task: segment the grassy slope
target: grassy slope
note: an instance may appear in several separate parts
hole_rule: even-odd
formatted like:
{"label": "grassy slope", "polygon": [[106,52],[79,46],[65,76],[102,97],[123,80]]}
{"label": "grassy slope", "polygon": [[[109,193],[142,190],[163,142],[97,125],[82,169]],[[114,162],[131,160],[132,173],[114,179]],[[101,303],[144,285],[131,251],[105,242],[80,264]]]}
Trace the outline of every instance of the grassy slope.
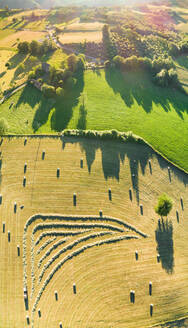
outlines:
{"label": "grassy slope", "polygon": [[[104,215],[116,217],[129,223],[148,234],[149,238],[136,241],[126,241],[115,244],[93,248],[76,257],[55,274],[39,304],[43,316],[39,319],[37,313],[35,319],[35,327],[58,327],[61,320],[64,327],[89,328],[108,328],[113,327],[126,328],[148,327],[161,321],[174,319],[185,315],[188,310],[188,286],[186,282],[188,277],[188,247],[186,235],[188,224],[186,219],[187,211],[187,176],[171,166],[171,184],[168,177],[168,164],[153,153],[148,147],[132,144],[124,144],[73,139],[65,139],[63,144],[60,140],[53,140],[48,138],[40,139],[28,139],[28,143],[24,147],[24,139],[9,139],[5,138],[1,146],[2,157],[0,193],[4,196],[0,207],[1,223],[5,221],[5,234],[0,234],[1,255],[0,260],[0,290],[1,326],[5,328],[26,326],[26,314],[23,301],[23,289],[22,242],[24,224],[29,217],[37,213],[57,213],[71,215],[97,215],[100,208]],[[157,247],[155,236],[158,218],[154,211],[154,207],[157,198],[161,192],[167,192],[174,202],[174,207],[169,217],[173,223],[173,248],[169,254],[169,259],[164,257],[162,265],[156,261]],[[131,305],[129,301],[129,292],[132,288],[136,291],[136,305]],[[26,175],[27,180],[26,187],[22,186],[24,162],[28,164]],[[153,281],[153,296],[148,295],[148,282]],[[150,319],[149,312],[149,303],[154,303],[154,315]],[[72,195],[76,191],[78,200],[76,208],[72,203]],[[73,281],[77,284],[78,296],[73,295],[72,290]],[[136,200],[136,196],[143,205],[144,215],[140,215],[139,205]],[[164,232],[166,241],[165,250],[169,245],[171,238],[169,234]],[[28,270],[28,288],[30,296],[31,274]],[[129,187],[133,189],[133,202],[129,200]],[[112,202],[108,200],[108,188],[112,189]],[[11,243],[7,242],[7,230],[11,230]],[[61,170],[61,175],[58,180],[55,174],[58,166]],[[43,149],[47,150],[45,160],[40,160]],[[59,300],[55,303],[54,290],[58,290]],[[135,261],[134,253],[137,248],[139,255],[139,261]],[[184,212],[180,206],[180,195],[184,200]],[[17,245],[21,246],[21,256],[17,258]],[[179,210],[180,220],[179,225],[176,219],[176,210]],[[18,204],[17,213],[13,212],[14,201]],[[150,173],[148,163],[150,158],[152,167],[152,176]],[[84,162],[83,169],[80,168],[80,157]],[[24,205],[24,209],[20,210],[20,205]],[[135,180],[130,176],[135,173]],[[164,249],[159,249],[164,256]],[[89,174],[88,166],[92,168]],[[173,274],[168,273],[173,268]],[[30,264],[28,253],[28,265]],[[63,254],[58,260],[62,260]],[[84,245],[80,244],[77,248]]]}
{"label": "grassy slope", "polygon": [[178,75],[180,81],[183,85],[186,91],[188,92],[188,56],[183,55],[181,56],[176,59],[176,63]]}
{"label": "grassy slope", "polygon": [[[187,112],[188,108],[187,96],[171,89],[163,89],[154,86],[143,73],[127,74],[124,78],[117,72],[112,73],[105,78],[105,73],[102,71],[98,74],[88,71],[85,75],[84,81],[77,86],[77,92],[70,97],[69,101],[65,99],[55,105],[48,100],[44,99],[38,91],[27,89],[17,94],[12,98],[1,106],[0,111],[1,115],[7,118],[10,127],[9,132],[20,133],[32,133],[33,129],[38,133],[46,133],[60,131],[65,128],[75,128],[104,130],[105,129],[116,129],[122,131],[126,131],[131,130],[144,138],[168,158],[188,171],[188,164],[187,160],[188,156],[187,144],[188,132],[188,116]],[[87,100],[86,111],[80,110],[80,105],[77,98],[82,90],[87,94]],[[17,107],[9,111],[8,106],[13,100]],[[28,120],[28,124],[23,123]],[[22,121],[22,126],[18,123]]]}

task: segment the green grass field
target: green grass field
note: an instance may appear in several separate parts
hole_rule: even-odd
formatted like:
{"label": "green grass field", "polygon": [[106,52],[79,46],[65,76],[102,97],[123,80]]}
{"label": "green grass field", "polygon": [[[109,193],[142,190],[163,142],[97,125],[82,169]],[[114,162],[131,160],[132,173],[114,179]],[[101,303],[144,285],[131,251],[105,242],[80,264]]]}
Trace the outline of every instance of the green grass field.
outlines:
{"label": "green grass field", "polygon": [[[61,321],[63,328],[109,328],[113,327],[124,328],[145,328],[171,320],[176,320],[188,314],[188,248],[186,232],[188,228],[187,215],[187,189],[188,179],[186,175],[155,154],[149,147],[132,143],[125,144],[106,141],[101,142],[75,138],[27,138],[27,142],[24,146],[24,138],[11,138],[5,137],[0,146],[0,192],[1,196],[0,212],[1,222],[0,243],[1,247],[0,268],[0,300],[1,316],[0,323],[3,328],[35,327],[34,328],[58,327]],[[166,192],[173,199],[173,208],[165,225],[158,225],[158,217],[153,210],[160,192]],[[23,273],[28,275],[24,279],[28,292],[29,310],[25,310],[23,292]],[[45,286],[32,318],[32,310],[43,285]],[[130,304],[130,289],[135,291],[135,304]],[[153,287],[152,296],[149,295],[149,284],[151,280]],[[150,304],[154,305],[153,317],[149,313]],[[77,194],[77,204],[73,205],[73,193]],[[77,294],[73,293],[73,283],[76,284]],[[99,210],[103,210],[103,217],[99,219]],[[29,218],[37,214],[36,219],[31,222]],[[25,187],[23,185],[23,176],[27,177]],[[138,253],[138,260],[134,259],[136,249]],[[20,257],[17,253],[17,246],[20,246]],[[183,198],[183,211],[179,198]],[[156,261],[159,252],[161,262]],[[143,216],[140,210],[141,203],[143,207]],[[111,188],[111,201],[109,197],[109,188]],[[170,179],[167,171],[170,165]],[[61,170],[57,178],[57,168]],[[176,210],[180,214],[177,221]],[[30,222],[26,230],[25,222]],[[8,241],[8,231],[10,231],[10,241]],[[124,239],[130,236],[137,239]],[[57,290],[58,300],[54,298]],[[28,315],[30,324],[26,324]],[[44,150],[45,158],[41,159]],[[145,239],[141,232],[148,236]],[[83,158],[83,166],[79,165]],[[26,162],[28,167],[23,170]],[[48,280],[52,271],[53,276]],[[57,268],[65,260],[64,264]],[[130,188],[132,199],[129,193]]]}
{"label": "green grass field", "polygon": [[[188,171],[188,164],[187,160],[188,156],[187,142],[188,138],[188,105],[187,96],[175,90],[166,88],[165,89],[154,86],[147,76],[142,73],[128,73],[123,76],[119,72],[114,71],[105,75],[104,71],[93,72],[88,70],[85,74],[84,79],[79,81],[74,91],[65,98],[55,104],[41,96],[40,92],[27,87],[3,104],[0,108],[0,114],[8,120],[10,133],[54,133],[67,128],[92,129],[100,130],[111,129],[116,129],[120,131],[132,131],[136,134],[142,137],[169,159],[183,168]],[[87,100],[86,108],[83,111],[79,102],[79,98],[81,92],[85,93]],[[9,106],[12,101],[15,105],[10,111]],[[21,125],[18,123],[22,121]]]}
{"label": "green grass field", "polygon": [[183,86],[186,91],[188,92],[188,56],[179,56],[181,57],[177,58],[176,63],[177,70],[179,79]]}

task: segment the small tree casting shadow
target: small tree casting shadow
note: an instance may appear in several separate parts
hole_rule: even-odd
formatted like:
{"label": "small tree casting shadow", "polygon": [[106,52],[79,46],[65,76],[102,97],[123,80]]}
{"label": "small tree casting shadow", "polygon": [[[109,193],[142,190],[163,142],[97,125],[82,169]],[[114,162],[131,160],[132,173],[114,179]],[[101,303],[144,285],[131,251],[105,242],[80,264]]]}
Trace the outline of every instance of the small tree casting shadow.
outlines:
{"label": "small tree casting shadow", "polygon": [[155,234],[157,245],[157,250],[160,256],[161,264],[168,274],[172,274],[173,273],[174,263],[174,258],[173,239],[173,229],[172,222],[167,220],[165,222],[162,218],[161,220],[158,220],[157,230],[156,228]]}

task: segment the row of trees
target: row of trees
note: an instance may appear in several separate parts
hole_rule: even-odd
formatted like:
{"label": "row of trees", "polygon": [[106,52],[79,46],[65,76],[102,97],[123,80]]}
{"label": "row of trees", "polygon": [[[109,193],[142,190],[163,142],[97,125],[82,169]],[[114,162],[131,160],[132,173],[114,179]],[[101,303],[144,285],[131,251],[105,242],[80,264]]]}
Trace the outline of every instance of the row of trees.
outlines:
{"label": "row of trees", "polygon": [[123,71],[134,71],[143,70],[149,72],[152,76],[154,83],[155,83],[160,86],[165,87],[171,85],[180,87],[180,85],[175,67],[175,65],[171,57],[166,58],[162,58],[160,57],[156,59],[152,60],[146,57],[139,57],[133,56],[126,58],[124,58],[120,56],[116,56],[111,60],[113,61],[106,61],[105,65],[107,69],[108,68],[114,67]]}
{"label": "row of trees", "polygon": [[46,39],[41,43],[35,40],[31,41],[31,43],[27,42],[29,41],[19,42],[17,47],[19,53],[27,54],[29,53],[34,56],[44,55],[45,54],[51,51],[53,51],[57,48],[54,42],[50,39],[48,40]]}
{"label": "row of trees", "polygon": [[109,27],[108,25],[104,25],[102,30],[103,38],[102,42],[103,40],[104,53],[105,57],[111,60],[116,54],[117,56],[117,52],[115,44],[112,39]]}

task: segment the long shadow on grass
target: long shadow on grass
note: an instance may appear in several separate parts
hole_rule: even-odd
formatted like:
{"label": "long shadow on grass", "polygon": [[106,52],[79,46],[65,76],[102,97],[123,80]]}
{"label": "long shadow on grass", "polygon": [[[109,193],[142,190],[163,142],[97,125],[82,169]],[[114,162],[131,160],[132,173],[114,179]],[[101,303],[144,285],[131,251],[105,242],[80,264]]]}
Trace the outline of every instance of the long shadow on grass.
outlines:
{"label": "long shadow on grass", "polygon": [[[16,105],[17,108],[21,104],[29,104],[32,109],[37,105],[37,109],[33,118],[32,127],[35,132],[43,125],[48,121],[50,112],[53,111],[51,117],[51,126],[53,130],[57,131],[61,131],[66,128],[72,116],[73,112],[73,107],[77,105],[79,101],[79,96],[82,91],[84,86],[83,75],[80,75],[77,80],[76,84],[68,93],[68,89],[65,96],[58,100],[50,99],[45,98],[39,90],[32,86],[26,86],[21,94]],[[82,109],[80,120],[80,128],[85,128],[86,123],[86,119],[85,108],[84,110],[84,114]]]}
{"label": "long shadow on grass", "polygon": [[140,145],[140,150],[138,153],[138,146],[134,143],[129,143],[125,144],[111,141],[90,140],[83,138],[83,139],[67,138],[62,138],[62,146],[64,150],[66,143],[79,143],[81,150],[85,153],[86,161],[89,173],[91,173],[92,164],[94,163],[97,149],[101,151],[102,170],[103,170],[104,177],[107,181],[110,178],[115,179],[119,182],[120,175],[120,171],[121,163],[124,163],[127,156],[130,169],[131,181],[132,187],[134,191],[137,202],[139,204],[139,177],[138,170],[140,166],[142,174],[145,174],[145,169],[149,159],[153,157],[152,151],[149,147],[144,145]]}
{"label": "long shadow on grass", "polygon": [[[140,200],[139,187],[139,169],[141,170],[141,174],[145,175],[147,165],[149,174],[153,175],[152,166],[152,162],[153,161],[149,162],[152,158],[156,158],[161,168],[166,170],[168,178],[168,167],[170,167],[171,175],[172,179],[176,176],[182,183],[183,181],[185,188],[188,183],[188,175],[175,167],[158,155],[147,145],[139,144],[139,145],[133,142],[122,143],[114,141],[81,138],[69,137],[62,137],[62,148],[66,148],[66,144],[72,144],[79,143],[81,150],[85,155],[87,165],[89,174],[91,172],[93,163],[94,163],[97,151],[100,150],[101,152],[101,158],[103,174],[105,179],[108,180],[109,178],[116,179],[118,182],[120,178],[121,163],[125,163],[126,166],[126,158],[130,169],[131,181],[132,187],[138,204]],[[167,179],[164,183],[168,183]]]}
{"label": "long shadow on grass", "polygon": [[10,67],[10,69],[13,69],[17,66],[22,62],[23,62],[27,55],[26,54],[22,54],[16,53],[14,56],[9,59]]}
{"label": "long shadow on grass", "polygon": [[[79,74],[79,76],[77,76],[77,81],[70,91],[66,90],[65,95],[61,100],[57,101],[55,105],[55,109],[52,115],[51,120],[51,126],[53,130],[57,131],[61,131],[66,128],[73,114],[73,108],[77,105],[79,101],[79,97],[84,87],[84,83],[83,74]],[[82,109],[82,115],[80,123],[83,126],[80,128],[85,128],[85,123],[83,119],[83,116],[85,116],[85,110],[84,108],[84,113]]]}
{"label": "long shadow on grass", "polygon": [[109,85],[113,90],[115,94],[118,93],[121,97],[126,105],[131,108],[135,101],[139,105],[148,113],[152,110],[153,104],[160,105],[166,112],[171,111],[171,105],[173,106],[179,116],[183,119],[182,112],[188,112],[188,99],[187,95],[179,91],[172,88],[160,88],[153,84],[150,77],[146,73],[142,72],[128,72],[122,73],[121,71],[114,69],[106,69],[105,74],[106,80]]}
{"label": "long shadow on grass", "polygon": [[80,105],[79,110],[79,117],[78,121],[77,126],[76,128],[81,130],[85,130],[86,129],[87,117],[87,111],[84,105]]}
{"label": "long shadow on grass", "polygon": [[155,234],[157,245],[157,250],[160,256],[161,266],[162,264],[163,269],[165,269],[168,274],[172,274],[173,273],[174,263],[174,257],[173,238],[173,229],[172,222],[167,220],[161,219],[162,220],[158,220],[157,230],[156,228]]}

